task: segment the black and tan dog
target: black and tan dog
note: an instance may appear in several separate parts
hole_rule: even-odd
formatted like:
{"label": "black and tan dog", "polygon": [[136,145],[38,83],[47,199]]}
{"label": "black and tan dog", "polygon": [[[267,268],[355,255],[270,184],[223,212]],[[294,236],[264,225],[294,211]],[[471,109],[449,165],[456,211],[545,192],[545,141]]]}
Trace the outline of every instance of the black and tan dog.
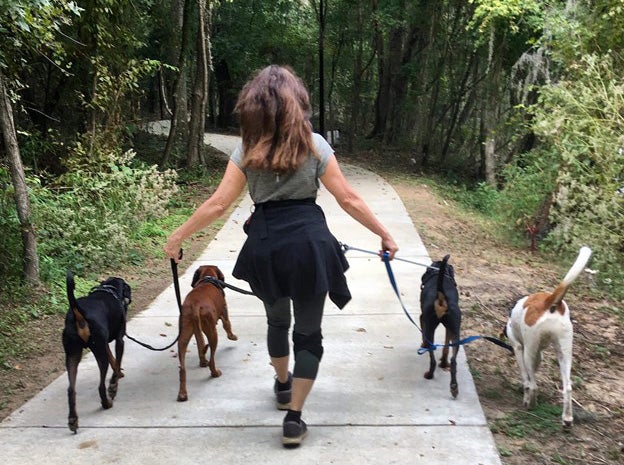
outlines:
{"label": "black and tan dog", "polygon": [[[78,366],[82,357],[83,349],[89,349],[96,359],[100,374],[99,393],[102,407],[106,409],[111,408],[116,394],[119,379],[124,376],[121,370],[121,365],[124,349],[124,339],[126,325],[127,309],[131,301],[131,288],[122,278],[111,277],[93,289],[87,296],[75,299],[75,283],[73,274],[69,270],[66,277],[67,295],[70,307],[66,317],[62,338],[66,359],[66,367],[69,379],[68,398],[69,407],[68,424],[70,430],[76,433],[78,428],[78,415],[76,409],[76,382]],[[109,363],[113,371],[108,388],[108,399],[105,383]],[[114,357],[108,344],[115,340],[115,355]]]}
{"label": "black and tan dog", "polygon": [[[195,272],[191,284],[193,288],[186,296],[182,306],[179,322],[178,354],[179,358],[179,378],[180,384],[177,401],[187,401],[186,376],[185,360],[187,348],[191,337],[195,335],[198,351],[200,366],[204,367],[209,366],[212,377],[220,377],[222,372],[215,367],[215,354],[218,342],[217,323],[220,318],[229,340],[237,340],[237,336],[232,332],[223,286],[218,283],[224,281],[224,275],[218,267],[210,265],[199,266]],[[206,358],[207,347],[202,334],[206,334],[211,352],[209,361]]]}
{"label": "black and tan dog", "polygon": [[[448,264],[450,256],[446,255],[443,260],[433,262],[422,277],[420,301],[421,305],[421,313],[420,320],[423,338],[422,348],[434,349],[434,335],[437,327],[441,322],[447,330],[440,364],[441,368],[450,368],[451,377],[450,386],[450,391],[454,399],[458,394],[458,386],[456,376],[456,358],[459,347],[461,319],[461,313],[459,305],[459,296],[454,276],[453,266]],[[427,379],[432,379],[436,366],[434,351],[429,350],[430,362],[429,370],[423,375]],[[448,359],[449,347],[453,349],[449,365]]]}

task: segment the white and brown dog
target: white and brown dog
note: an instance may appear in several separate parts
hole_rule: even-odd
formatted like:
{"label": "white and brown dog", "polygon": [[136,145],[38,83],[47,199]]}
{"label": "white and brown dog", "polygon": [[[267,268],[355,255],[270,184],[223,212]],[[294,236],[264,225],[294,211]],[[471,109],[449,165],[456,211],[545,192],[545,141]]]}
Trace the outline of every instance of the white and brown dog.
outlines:
{"label": "white and brown dog", "polygon": [[553,292],[539,292],[524,297],[517,302],[512,310],[504,332],[513,346],[523,383],[524,391],[523,405],[530,409],[536,405],[537,393],[536,372],[541,361],[541,353],[549,344],[553,345],[557,355],[562,380],[563,400],[562,422],[564,426],[571,426],[573,421],[571,373],[572,360],[573,330],[569,309],[563,298],[572,282],[578,277],[591,257],[592,252],[590,248],[583,246],[580,250],[576,260],[566,275]]}

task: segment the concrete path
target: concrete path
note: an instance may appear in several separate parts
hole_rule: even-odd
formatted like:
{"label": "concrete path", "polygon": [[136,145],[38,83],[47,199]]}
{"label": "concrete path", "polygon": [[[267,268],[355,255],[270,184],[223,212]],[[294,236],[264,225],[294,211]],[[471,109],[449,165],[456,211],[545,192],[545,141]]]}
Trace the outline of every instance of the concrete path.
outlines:
{"label": "concrete path", "polygon": [[[454,401],[449,394],[449,374],[439,369],[433,381],[423,379],[428,357],[417,355],[421,335],[405,316],[388,281],[383,264],[372,255],[350,251],[346,254],[351,266],[347,276],[354,299],[341,312],[328,301],[324,322],[324,355],[318,379],[303,411],[310,433],[300,448],[288,451],[281,446],[282,413],[274,409],[273,377],[265,345],[266,324],[262,305],[257,299],[227,290],[227,297],[233,329],[240,339],[229,342],[220,326],[216,361],[223,374],[220,378],[210,378],[208,368],[199,368],[194,343],[187,355],[189,402],[177,403],[178,365],[175,351],[153,352],[127,340],[124,361],[125,371],[113,409],[101,410],[96,389],[98,380],[96,363],[91,355],[86,353],[79,369],[77,403],[81,426],[76,436],[67,429],[67,376],[62,376],[0,424],[1,462],[8,464],[142,464],[159,465],[208,463],[215,464],[394,464],[497,465],[501,462],[478,399],[462,349],[458,366],[459,397]],[[429,257],[399,197],[387,183],[371,172],[351,166],[342,167],[348,178],[394,235],[401,249],[398,257],[428,263]],[[181,279],[182,294],[189,292],[192,273],[200,264],[217,264],[230,284],[248,288],[230,275],[244,236],[241,226],[252,206],[248,197],[237,207],[215,239]],[[178,311],[172,285],[128,323],[128,333],[158,348],[166,345],[176,337]],[[379,240],[340,210],[333,198],[323,190],[319,198],[335,237],[350,246],[377,251]],[[415,318],[418,314],[419,282],[424,268],[396,261],[392,264],[404,302]],[[218,146],[227,152],[231,146]],[[435,341],[444,340],[440,332]]]}

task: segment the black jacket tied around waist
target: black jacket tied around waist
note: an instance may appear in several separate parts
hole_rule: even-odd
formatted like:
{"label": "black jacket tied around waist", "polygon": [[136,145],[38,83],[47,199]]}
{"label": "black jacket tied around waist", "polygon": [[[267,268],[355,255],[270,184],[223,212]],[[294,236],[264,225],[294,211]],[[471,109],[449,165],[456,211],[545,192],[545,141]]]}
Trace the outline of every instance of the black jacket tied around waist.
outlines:
{"label": "black jacket tied around waist", "polygon": [[233,276],[248,282],[255,295],[269,304],[282,297],[303,298],[307,296],[328,293],[330,298],[339,308],[343,308],[351,298],[344,273],[349,266],[338,242],[328,229],[324,213],[313,199],[272,201],[256,204],[254,212],[247,225],[247,238],[240,252],[233,271]]}

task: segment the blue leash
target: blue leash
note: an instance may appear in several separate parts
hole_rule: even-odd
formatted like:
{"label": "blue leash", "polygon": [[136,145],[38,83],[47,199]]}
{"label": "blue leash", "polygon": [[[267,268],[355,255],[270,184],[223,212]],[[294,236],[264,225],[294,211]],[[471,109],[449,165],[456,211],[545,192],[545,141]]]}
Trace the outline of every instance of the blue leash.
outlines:
{"label": "blue leash", "polygon": [[[499,346],[508,350],[513,354],[514,352],[512,347],[499,339],[488,336],[473,335],[462,339],[456,343],[450,344],[435,344],[430,341],[427,341],[429,347],[425,348],[419,348],[418,353],[420,355],[430,351],[434,351],[438,348],[452,347],[464,345],[479,339],[485,339]],[[384,262],[390,283],[395,293],[404,312],[409,320],[422,334],[422,329],[416,323],[409,313],[402,300],[400,294],[390,263],[389,252],[384,252],[381,257]],[[371,251],[351,247],[341,242],[341,246],[344,252],[351,250],[355,250],[379,256],[379,253]],[[394,259],[426,267],[432,269],[439,270],[438,268],[408,260],[395,258]]]}

